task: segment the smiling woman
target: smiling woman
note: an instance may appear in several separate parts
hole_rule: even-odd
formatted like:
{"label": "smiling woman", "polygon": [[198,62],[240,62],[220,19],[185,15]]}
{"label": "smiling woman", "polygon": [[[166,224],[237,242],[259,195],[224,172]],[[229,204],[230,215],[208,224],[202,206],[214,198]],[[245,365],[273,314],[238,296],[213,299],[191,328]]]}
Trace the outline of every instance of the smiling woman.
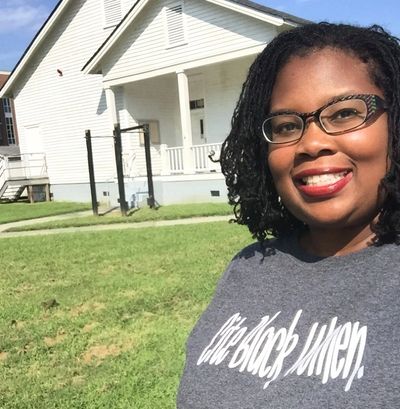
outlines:
{"label": "smiling woman", "polygon": [[308,25],[280,34],[258,57],[251,68],[233,117],[232,130],[222,148],[221,163],[238,223],[246,225],[259,242],[243,250],[235,257],[222,278],[211,303],[193,330],[187,344],[187,359],[178,397],[178,408],[351,408],[399,407],[400,403],[400,332],[399,327],[400,245],[400,47],[398,41],[376,26],[368,28],[323,23]]}
{"label": "smiling woman", "polygon": [[[378,104],[374,100],[383,101],[383,92],[371,81],[367,64],[347,52],[331,48],[325,48],[302,57],[292,57],[279,72],[271,96],[271,112],[287,109],[303,112],[312,111],[326,101],[341,95],[347,95],[346,106],[342,106],[343,100],[327,106],[319,116],[321,123],[335,123],[338,128],[343,128],[344,124],[349,124],[350,129],[334,129],[334,136],[316,121],[308,121],[300,139],[294,143],[269,144],[268,163],[276,188],[289,212],[308,226],[308,230],[300,239],[306,250],[321,255],[345,254],[364,247],[373,237],[371,221],[378,216],[383,197],[379,199],[380,183],[387,171],[388,136],[387,115],[376,108]],[[340,241],[333,241],[332,236],[335,232]],[[360,118],[358,126],[354,124],[355,118]],[[358,94],[363,94],[366,102],[361,98]],[[341,114],[340,125],[337,118]],[[370,121],[364,121],[368,116]]]}

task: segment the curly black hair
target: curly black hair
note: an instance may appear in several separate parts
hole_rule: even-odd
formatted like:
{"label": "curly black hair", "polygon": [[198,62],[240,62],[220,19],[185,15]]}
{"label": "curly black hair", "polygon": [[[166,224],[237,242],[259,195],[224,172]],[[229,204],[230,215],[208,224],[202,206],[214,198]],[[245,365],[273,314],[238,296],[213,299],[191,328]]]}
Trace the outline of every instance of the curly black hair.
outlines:
{"label": "curly black hair", "polygon": [[247,79],[243,85],[240,97],[233,115],[231,132],[223,143],[220,159],[222,172],[225,176],[230,204],[234,206],[235,215],[237,223],[247,225],[254,238],[263,241],[270,234],[277,237],[306,227],[303,222],[294,217],[279,199],[266,158],[268,149],[267,144],[262,136],[261,125],[270,108],[271,95],[277,74],[292,56],[304,56],[327,47],[342,50],[355,56],[367,64],[370,76],[375,85],[382,90],[388,107],[388,120],[389,140],[388,154],[392,165],[380,185],[385,190],[385,199],[378,221],[373,228],[376,238],[374,243],[379,244],[395,242],[400,245],[400,73],[400,50],[399,39],[390,35],[381,27],[376,25],[366,28],[342,24],[334,24],[323,22],[298,27],[281,33],[270,42],[250,67]]}

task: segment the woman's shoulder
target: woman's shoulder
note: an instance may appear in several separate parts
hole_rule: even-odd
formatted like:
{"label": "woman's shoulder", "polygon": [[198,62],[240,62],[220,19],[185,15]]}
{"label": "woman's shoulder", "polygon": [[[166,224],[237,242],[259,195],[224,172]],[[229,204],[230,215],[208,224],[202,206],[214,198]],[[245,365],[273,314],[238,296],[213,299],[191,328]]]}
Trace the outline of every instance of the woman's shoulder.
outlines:
{"label": "woman's shoulder", "polygon": [[233,260],[240,259],[251,259],[255,257],[257,258],[262,257],[269,257],[276,254],[276,245],[278,240],[274,238],[261,242],[256,242],[249,245],[245,247],[236,254]]}
{"label": "woman's shoulder", "polygon": [[264,260],[273,257],[278,257],[283,254],[291,253],[294,245],[295,237],[289,236],[285,236],[278,238],[273,238],[266,240],[262,242],[256,242],[251,244],[247,246],[237,253],[233,260],[240,259],[258,259],[260,258]]}
{"label": "woman's shoulder", "polygon": [[400,268],[400,245],[393,243],[378,246],[372,245],[360,251],[344,256],[319,256],[308,253],[301,248],[298,242],[297,234],[270,239],[263,242],[255,242],[244,248],[235,255],[231,264],[236,265],[267,264],[276,266],[283,265],[303,265],[319,267],[322,265],[329,265],[333,263],[337,265],[346,264],[348,265],[360,261],[382,265],[395,263]]}
{"label": "woman's shoulder", "polygon": [[287,257],[288,253],[290,253],[290,240],[287,238],[271,239],[260,242],[255,242],[245,247],[236,254],[233,258],[230,265],[231,267],[240,266],[245,266],[248,268],[252,266],[264,266],[267,264],[273,264]]}

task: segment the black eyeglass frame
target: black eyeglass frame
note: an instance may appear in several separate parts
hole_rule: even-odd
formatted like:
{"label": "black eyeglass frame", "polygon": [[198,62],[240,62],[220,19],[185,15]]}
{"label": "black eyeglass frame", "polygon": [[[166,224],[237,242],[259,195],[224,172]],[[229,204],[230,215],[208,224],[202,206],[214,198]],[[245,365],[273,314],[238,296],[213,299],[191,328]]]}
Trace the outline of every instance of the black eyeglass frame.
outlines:
{"label": "black eyeglass frame", "polygon": [[[305,113],[301,113],[294,111],[284,111],[268,115],[262,123],[262,132],[265,140],[271,144],[285,144],[297,142],[302,138],[306,129],[307,121],[309,118],[313,118],[316,124],[326,133],[330,135],[338,135],[347,133],[359,128],[374,117],[380,115],[387,110],[386,102],[380,97],[374,94],[355,94],[353,95],[349,95],[342,97],[336,98],[313,112]],[[367,114],[362,123],[344,131],[331,132],[326,129],[320,119],[320,114],[328,107],[336,103],[353,99],[358,99],[365,102],[367,109]],[[302,131],[299,137],[289,141],[275,142],[268,139],[264,129],[265,123],[270,119],[282,115],[290,115],[299,117],[302,121]]]}

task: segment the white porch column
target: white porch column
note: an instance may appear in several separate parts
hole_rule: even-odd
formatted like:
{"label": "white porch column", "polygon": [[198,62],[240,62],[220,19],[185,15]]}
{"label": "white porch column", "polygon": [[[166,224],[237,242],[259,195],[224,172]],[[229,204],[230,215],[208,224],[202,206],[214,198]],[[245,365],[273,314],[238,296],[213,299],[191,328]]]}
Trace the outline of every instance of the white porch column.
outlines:
{"label": "white porch column", "polygon": [[183,156],[184,174],[194,174],[194,164],[192,150],[191,148],[193,144],[192,139],[192,130],[191,125],[190,106],[189,91],[188,80],[187,76],[183,70],[176,71],[178,83],[178,87],[179,101],[181,122],[182,136]]}
{"label": "white porch column", "polygon": [[110,119],[112,121],[113,127],[118,123],[118,117],[116,103],[115,95],[114,90],[110,87],[104,87],[106,96],[107,107],[109,111]]}

